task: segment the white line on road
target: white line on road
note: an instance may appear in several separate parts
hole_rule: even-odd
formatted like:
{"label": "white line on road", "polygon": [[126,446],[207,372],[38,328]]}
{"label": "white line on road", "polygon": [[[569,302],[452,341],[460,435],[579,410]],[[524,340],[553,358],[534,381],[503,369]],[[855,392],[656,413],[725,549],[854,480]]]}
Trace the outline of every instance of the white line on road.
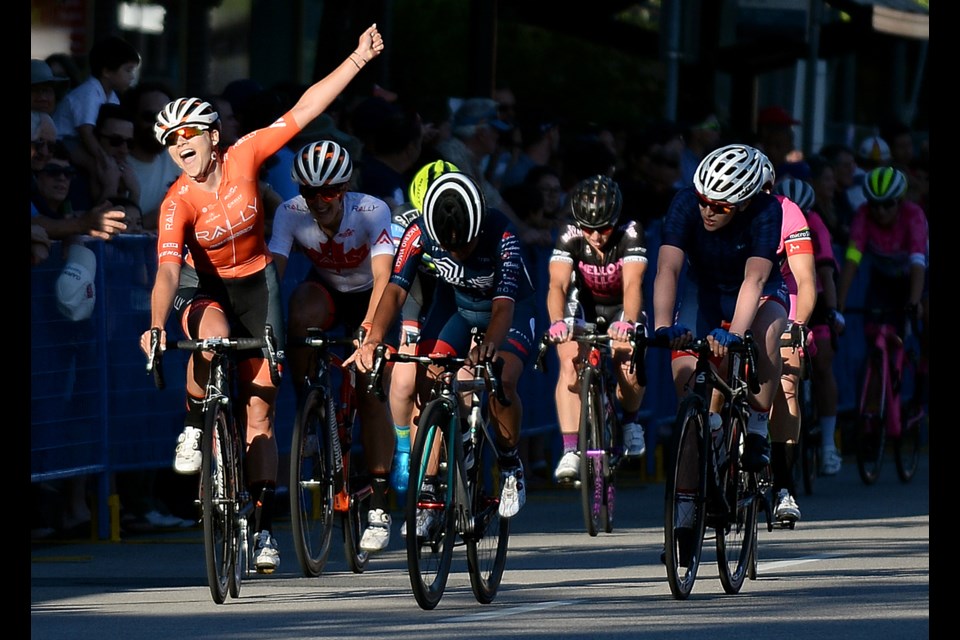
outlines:
{"label": "white line on road", "polygon": [[445,621],[452,623],[467,622],[520,614],[529,612],[549,609],[574,603],[574,601],[554,601],[517,607],[513,607],[501,609],[451,618]]}

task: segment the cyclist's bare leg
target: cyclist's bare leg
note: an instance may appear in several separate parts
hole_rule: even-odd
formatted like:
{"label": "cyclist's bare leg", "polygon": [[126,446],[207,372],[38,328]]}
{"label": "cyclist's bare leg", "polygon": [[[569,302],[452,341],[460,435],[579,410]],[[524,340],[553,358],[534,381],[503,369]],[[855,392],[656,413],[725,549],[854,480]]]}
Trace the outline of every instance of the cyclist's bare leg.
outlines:
{"label": "cyclist's bare leg", "polygon": [[307,281],[299,284],[292,293],[289,300],[287,333],[290,344],[285,351],[285,365],[299,399],[303,389],[305,377],[308,371],[310,359],[313,355],[313,350],[305,346],[298,346],[293,343],[297,338],[306,338],[308,327],[318,327],[322,329],[329,329],[333,321],[330,311],[333,304],[329,294],[323,287],[314,282]]}
{"label": "cyclist's bare leg", "polygon": [[[366,465],[369,472],[376,476],[389,474],[393,460],[395,441],[395,432],[386,402],[378,399],[374,393],[367,390],[369,376],[358,373],[356,390],[358,403],[358,408]],[[389,373],[382,382],[392,386]]]}
{"label": "cyclist's bare leg", "polygon": [[495,427],[498,444],[504,450],[511,450],[518,445],[520,437],[520,426],[522,418],[522,406],[521,399],[518,393],[518,382],[525,366],[519,357],[512,353],[502,351],[497,354],[504,359],[504,365],[501,377],[501,386],[507,398],[511,403],[509,407],[504,407],[492,397],[490,401],[490,414]]}
{"label": "cyclist's bare leg", "polygon": [[572,341],[556,344],[559,364],[559,371],[557,384],[555,390],[555,398],[559,427],[562,434],[577,434],[579,426],[580,404],[579,389],[577,385],[577,372],[574,362],[580,347],[579,343]]}
{"label": "cyclist's bare leg", "polygon": [[645,388],[640,387],[637,377],[636,371],[630,372],[630,354],[629,350],[618,349],[614,355],[615,368],[618,382],[617,387],[617,397],[625,417],[633,416],[639,409],[643,399]]}
{"label": "cyclist's bare leg", "polygon": [[[230,335],[230,327],[225,315],[220,307],[216,303],[206,299],[192,301],[184,314],[185,322],[184,332],[191,339],[199,339]],[[186,391],[193,398],[203,398],[205,394],[206,383],[209,375],[209,369],[213,354],[205,351],[200,351],[194,353],[188,361],[187,366]]]}
{"label": "cyclist's bare leg", "polygon": [[787,310],[781,305],[772,301],[761,302],[751,328],[758,343],[757,372],[761,390],[751,398],[751,405],[755,410],[768,411],[773,403],[774,396],[778,389],[783,368],[780,341],[787,324]]}

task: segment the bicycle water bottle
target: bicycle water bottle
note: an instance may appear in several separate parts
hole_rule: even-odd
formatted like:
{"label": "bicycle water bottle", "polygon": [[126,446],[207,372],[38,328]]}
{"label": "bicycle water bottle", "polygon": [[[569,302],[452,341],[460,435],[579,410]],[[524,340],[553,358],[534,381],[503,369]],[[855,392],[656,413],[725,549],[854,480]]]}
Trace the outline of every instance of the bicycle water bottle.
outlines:
{"label": "bicycle water bottle", "polygon": [[709,426],[714,448],[718,469],[726,460],[726,454],[722,421],[720,414],[710,412],[708,420]]}
{"label": "bicycle water bottle", "polygon": [[465,424],[462,424],[462,440],[464,456],[464,465],[467,470],[473,469],[474,459],[473,435],[479,424],[481,419],[479,406],[474,406],[471,411]]}

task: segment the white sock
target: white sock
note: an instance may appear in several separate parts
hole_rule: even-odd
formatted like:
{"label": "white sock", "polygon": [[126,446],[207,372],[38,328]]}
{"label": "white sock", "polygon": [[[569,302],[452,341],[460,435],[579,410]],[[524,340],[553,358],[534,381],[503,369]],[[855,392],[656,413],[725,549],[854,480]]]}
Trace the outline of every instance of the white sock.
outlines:
{"label": "white sock", "polygon": [[768,412],[757,411],[751,407],[750,410],[750,414],[747,421],[747,434],[756,434],[766,438],[768,433]]}
{"label": "white sock", "polygon": [[821,441],[823,450],[835,449],[836,445],[835,444],[836,416],[832,416],[828,417],[821,417],[819,420],[819,424],[821,429],[822,439]]}

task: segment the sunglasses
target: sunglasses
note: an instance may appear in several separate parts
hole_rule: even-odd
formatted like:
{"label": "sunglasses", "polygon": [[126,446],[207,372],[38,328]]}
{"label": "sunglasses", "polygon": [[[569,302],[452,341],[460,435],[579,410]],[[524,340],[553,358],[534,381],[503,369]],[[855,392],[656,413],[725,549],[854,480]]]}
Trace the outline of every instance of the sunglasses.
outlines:
{"label": "sunglasses", "polygon": [[590,235],[595,233],[601,235],[605,235],[613,230],[614,226],[609,224],[604,226],[594,228],[582,227],[582,230],[585,235]]}
{"label": "sunglasses", "polygon": [[76,170],[72,167],[66,167],[54,165],[49,165],[40,170],[40,171],[47,176],[53,178],[64,177],[71,180],[76,174]]}
{"label": "sunglasses", "polygon": [[345,185],[326,186],[301,186],[299,190],[305,200],[314,200],[319,197],[325,202],[331,202],[337,199],[344,193],[346,189]]}
{"label": "sunglasses", "polygon": [[897,206],[898,202],[896,199],[879,202],[870,202],[869,205],[870,208],[876,210],[888,210]]}
{"label": "sunglasses", "polygon": [[710,200],[698,192],[697,197],[701,206],[706,207],[715,213],[722,215],[731,215],[738,209],[737,205]]}
{"label": "sunglasses", "polygon": [[165,142],[165,146],[173,146],[177,144],[177,138],[181,136],[184,140],[188,140],[201,135],[207,131],[206,129],[198,127],[184,127],[176,130],[168,136]]}
{"label": "sunglasses", "polygon": [[111,135],[101,134],[101,137],[108,142],[110,146],[115,147],[120,147],[124,145],[128,145],[128,147],[134,138],[129,138],[119,135]]}
{"label": "sunglasses", "polygon": [[31,143],[38,152],[43,150],[50,151],[54,150],[55,143],[54,141],[39,139],[37,140],[31,141]]}

